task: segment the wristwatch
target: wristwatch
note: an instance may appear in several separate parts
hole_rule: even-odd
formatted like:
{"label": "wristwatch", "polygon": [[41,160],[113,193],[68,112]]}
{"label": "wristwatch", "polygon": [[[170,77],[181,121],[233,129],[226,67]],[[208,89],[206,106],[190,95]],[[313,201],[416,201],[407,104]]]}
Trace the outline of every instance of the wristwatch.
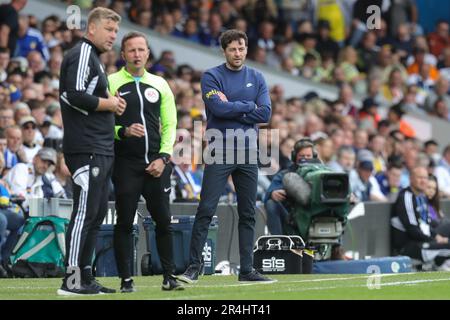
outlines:
{"label": "wristwatch", "polygon": [[162,159],[165,165],[169,164],[170,162],[170,155],[166,155],[164,154],[160,156],[160,159]]}

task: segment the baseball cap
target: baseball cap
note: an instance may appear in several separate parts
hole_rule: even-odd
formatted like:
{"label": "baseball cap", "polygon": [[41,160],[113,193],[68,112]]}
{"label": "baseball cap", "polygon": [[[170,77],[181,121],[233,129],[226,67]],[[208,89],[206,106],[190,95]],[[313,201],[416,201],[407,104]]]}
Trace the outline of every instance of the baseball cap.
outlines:
{"label": "baseball cap", "polygon": [[30,116],[25,116],[20,119],[19,124],[21,127],[28,123],[34,123],[32,124],[36,125],[36,119],[35,121],[34,117]]}
{"label": "baseball cap", "polygon": [[359,150],[357,154],[357,160],[360,162],[368,161],[371,162],[373,161],[374,157],[373,153],[369,150],[367,149],[361,149],[363,150]]}
{"label": "baseball cap", "polygon": [[44,147],[39,150],[37,154],[42,160],[46,160],[51,162],[54,164],[56,164],[57,156],[56,151],[52,148]]}
{"label": "baseball cap", "polygon": [[368,161],[367,160],[359,162],[359,168],[361,169],[368,170],[372,171],[373,169],[373,165],[372,161]]}

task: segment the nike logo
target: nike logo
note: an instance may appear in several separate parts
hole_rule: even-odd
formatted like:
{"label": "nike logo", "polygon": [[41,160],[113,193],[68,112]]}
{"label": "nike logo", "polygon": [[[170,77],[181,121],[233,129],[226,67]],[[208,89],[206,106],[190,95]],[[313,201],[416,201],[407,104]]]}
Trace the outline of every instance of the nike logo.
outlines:
{"label": "nike logo", "polygon": [[131,91],[127,91],[125,92],[119,92],[119,96],[124,96],[130,93],[131,93]]}
{"label": "nike logo", "polygon": [[165,283],[163,283],[162,287],[167,290],[169,290],[171,288],[169,282]]}
{"label": "nike logo", "polygon": [[171,190],[171,187],[167,188],[164,188],[164,192],[169,192],[167,191]]}
{"label": "nike logo", "polygon": [[251,83],[247,83],[246,87],[248,88],[254,85]]}

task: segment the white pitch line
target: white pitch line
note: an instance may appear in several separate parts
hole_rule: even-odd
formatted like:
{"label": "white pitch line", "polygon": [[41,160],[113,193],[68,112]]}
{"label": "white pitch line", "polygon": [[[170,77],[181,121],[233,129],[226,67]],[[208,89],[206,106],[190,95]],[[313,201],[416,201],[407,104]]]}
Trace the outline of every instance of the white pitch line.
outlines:
{"label": "white pitch line", "polygon": [[[410,285],[414,285],[422,283],[427,283],[445,281],[450,281],[450,278],[445,278],[441,279],[429,279],[415,280],[405,281],[389,282],[383,283],[381,282],[379,283],[380,287],[383,286],[393,286]],[[277,293],[280,292],[287,291],[285,292],[300,291],[298,292],[304,291],[317,290],[332,289],[353,288],[364,287],[368,287],[366,283],[362,285],[335,286],[321,287],[314,287],[298,288],[286,290],[276,291]]]}
{"label": "white pitch line", "polygon": [[[291,288],[288,290],[280,290],[272,291],[272,293],[292,292],[296,292],[313,291],[334,289],[351,288],[360,288],[367,287],[366,283],[363,285],[334,286],[320,287],[308,287],[304,288],[300,287],[296,288]],[[427,283],[445,281],[450,281],[450,278],[445,278],[443,279],[426,279],[420,280],[400,281],[394,282],[380,283],[380,286],[391,286],[410,285],[414,285],[422,283]],[[183,300],[190,299],[202,299],[210,297],[209,295],[188,295],[184,296],[179,296],[161,299],[163,300],[170,299],[179,299]],[[373,290],[375,294],[376,290]]]}
{"label": "white pitch line", "polygon": [[[203,285],[199,284],[187,285],[184,287],[189,288],[196,288],[194,287],[202,288],[215,287],[213,288],[222,287],[239,287],[244,286],[265,285],[269,285],[275,283],[289,284],[290,283],[310,283],[319,282],[338,281],[342,281],[360,279],[366,279],[370,277],[379,277],[404,276],[417,274],[419,273],[411,272],[409,273],[400,273],[378,274],[365,274],[360,276],[348,277],[340,277],[328,278],[314,279],[292,280],[278,280],[277,282],[269,283],[263,283],[259,282],[253,283],[245,282],[247,283],[220,284],[213,284]],[[24,289],[33,290],[52,289],[55,287],[46,287],[14,286],[0,287],[0,289]],[[161,285],[137,285],[136,288],[159,288]],[[419,274],[436,274],[436,272],[422,272]],[[424,280],[413,280],[416,281],[431,281],[434,279],[426,279]],[[447,281],[446,277],[443,281]],[[436,279],[436,281],[440,281],[440,279]]]}
{"label": "white pitch line", "polygon": [[[337,281],[341,281],[357,279],[364,279],[375,276],[383,277],[418,274],[416,273],[393,273],[391,274],[367,274],[362,276],[346,277],[325,278],[321,279],[315,279],[293,280],[279,280],[275,283],[281,283],[285,284],[290,283],[301,283],[318,282]],[[259,285],[266,284],[260,282],[252,283],[230,284],[219,285],[215,284],[201,285],[197,285],[195,284],[191,286],[204,288],[207,287],[234,287],[248,285],[252,286],[253,285]],[[267,283],[268,285],[272,283]]]}

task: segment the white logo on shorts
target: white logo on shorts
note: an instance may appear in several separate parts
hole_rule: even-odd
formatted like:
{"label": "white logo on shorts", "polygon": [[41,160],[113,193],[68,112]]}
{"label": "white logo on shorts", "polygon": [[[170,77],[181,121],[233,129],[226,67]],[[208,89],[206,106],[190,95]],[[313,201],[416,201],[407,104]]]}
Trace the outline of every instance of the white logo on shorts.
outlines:
{"label": "white logo on shorts", "polygon": [[154,103],[158,101],[159,99],[159,93],[156,89],[152,88],[148,88],[144,91],[144,95],[147,100],[152,103]]}
{"label": "white logo on shorts", "polygon": [[93,167],[91,171],[93,176],[96,177],[98,176],[100,171],[99,167]]}

